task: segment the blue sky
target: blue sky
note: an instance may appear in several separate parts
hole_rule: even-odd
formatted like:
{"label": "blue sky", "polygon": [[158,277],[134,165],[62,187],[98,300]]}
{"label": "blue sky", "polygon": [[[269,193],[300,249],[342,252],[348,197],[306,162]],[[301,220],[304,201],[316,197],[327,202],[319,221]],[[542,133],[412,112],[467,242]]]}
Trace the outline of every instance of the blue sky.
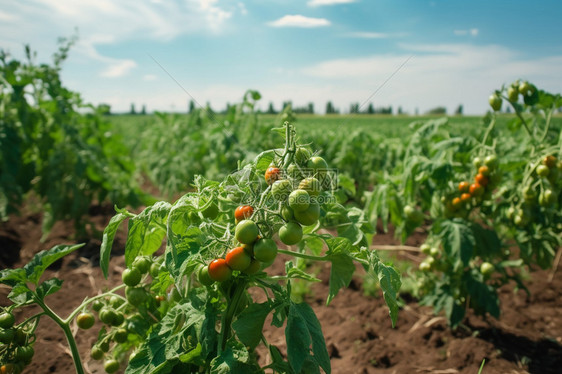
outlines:
{"label": "blue sky", "polygon": [[[41,61],[48,61],[55,50],[57,37],[72,35],[77,28],[79,39],[63,69],[63,78],[66,85],[82,94],[86,102],[111,104],[113,111],[128,111],[131,103],[146,105],[147,110],[184,110],[190,97],[166,73],[170,74],[202,105],[209,101],[215,110],[240,100],[246,89],[258,89],[262,94],[262,109],[272,102],[278,110],[283,101],[290,100],[298,107],[312,101],[321,113],[329,99],[345,113],[352,102],[364,103],[378,89],[371,100],[376,107],[391,105],[412,113],[417,109],[420,113],[442,104],[451,112],[461,103],[468,114],[481,114],[487,110],[487,97],[495,89],[518,78],[531,80],[540,88],[554,92],[562,92],[562,22],[562,2],[558,0],[529,1],[437,0],[307,0],[303,1],[279,0],[181,0],[20,0],[0,0],[0,48],[8,50],[15,56],[22,56],[23,44],[30,44]],[[382,84],[395,72],[394,76],[381,88]]]}

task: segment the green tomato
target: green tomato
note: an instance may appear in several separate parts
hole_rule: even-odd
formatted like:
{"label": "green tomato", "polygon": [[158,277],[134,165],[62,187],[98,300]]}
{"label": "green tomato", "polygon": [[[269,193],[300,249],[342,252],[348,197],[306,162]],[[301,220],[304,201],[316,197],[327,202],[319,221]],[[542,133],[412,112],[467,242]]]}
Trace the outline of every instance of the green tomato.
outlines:
{"label": "green tomato", "polygon": [[244,271],[243,269],[243,273],[250,275],[254,274],[258,272],[259,272],[261,265],[260,261],[256,260],[257,259],[252,259],[250,264]]}
{"label": "green tomato", "polygon": [[295,153],[294,159],[297,164],[302,165],[306,165],[311,156],[311,152],[306,148],[302,147],[298,147]]}
{"label": "green tomato", "polygon": [[299,189],[301,189],[307,191],[310,196],[318,196],[321,190],[321,186],[319,181],[317,178],[313,177],[309,177],[304,179],[299,183]]}
{"label": "green tomato", "polygon": [[13,326],[15,322],[15,318],[12,313],[7,312],[3,312],[0,316],[0,328],[8,329],[9,328],[13,327]]}
{"label": "green tomato", "polygon": [[430,254],[431,246],[429,244],[425,243],[420,246],[420,251],[425,254],[427,255]]}
{"label": "green tomato", "polygon": [[104,362],[104,370],[109,374],[117,372],[119,369],[119,362],[114,359],[110,359]]}
{"label": "green tomato", "polygon": [[529,82],[525,81],[523,82],[521,82],[518,88],[519,94],[520,92],[523,96],[527,96],[528,94],[532,94],[531,86],[530,86]]}
{"label": "green tomato", "polygon": [[550,189],[545,189],[547,190],[542,191],[540,195],[539,196],[539,203],[540,205],[545,207],[552,206],[556,203],[557,198],[554,192]]}
{"label": "green tomato", "polygon": [[34,349],[30,346],[24,346],[20,347],[17,347],[15,351],[15,357],[16,361],[22,362],[26,365],[28,365],[32,360],[34,353]]}
{"label": "green tomato", "polygon": [[289,222],[282,226],[279,230],[279,237],[282,242],[287,245],[293,245],[299,243],[302,239],[303,235],[303,231],[301,225],[295,222]]}
{"label": "green tomato", "polygon": [[125,318],[123,314],[124,313],[118,312],[116,311],[115,317],[113,320],[111,325],[114,326],[119,326],[122,324],[123,324]]}
{"label": "green tomato", "polygon": [[254,256],[258,261],[266,263],[272,262],[276,258],[277,252],[277,246],[274,240],[266,238],[258,240],[254,246]]}
{"label": "green tomato", "polygon": [[126,342],[128,337],[128,331],[124,328],[119,328],[114,332],[113,339],[115,342],[120,344]]}
{"label": "green tomato", "polygon": [[246,244],[250,244],[256,241],[259,233],[258,227],[254,221],[246,219],[239,222],[235,230],[235,236],[237,240],[241,243]]}
{"label": "green tomato", "polygon": [[83,313],[78,314],[76,318],[76,321],[79,328],[84,329],[90,329],[95,323],[95,319],[93,314],[85,312],[81,312]]}
{"label": "green tomato", "polygon": [[495,270],[493,265],[491,263],[487,262],[483,262],[480,267],[480,272],[485,276],[490,276],[494,271]]}
{"label": "green tomato", "polygon": [[296,179],[300,179],[302,176],[302,172],[300,168],[295,164],[290,164],[287,169],[287,172],[290,177]]}
{"label": "green tomato", "polygon": [[133,268],[137,268],[141,274],[143,274],[147,273],[150,269],[152,263],[148,257],[144,256],[140,256],[134,259],[133,264],[132,263]]}
{"label": "green tomato", "polygon": [[158,278],[162,265],[156,262],[153,262],[150,267],[149,272],[153,279],[154,279]]}
{"label": "green tomato", "polygon": [[498,167],[499,163],[497,156],[494,154],[493,154],[485,157],[484,161],[484,165],[488,167],[490,171],[492,171],[496,169]]}
{"label": "green tomato", "polygon": [[519,96],[518,88],[514,86],[510,86],[507,91],[507,95],[508,99],[511,103],[514,103],[518,101],[518,94]]}
{"label": "green tomato", "polygon": [[315,201],[311,200],[309,207],[303,211],[294,211],[295,218],[298,222],[305,226],[309,226],[315,224],[318,220],[320,216],[320,208],[319,204]]}
{"label": "green tomato", "polygon": [[0,329],[0,341],[1,343],[8,344],[12,342],[14,338],[14,330],[12,329]]}
{"label": "green tomato", "polygon": [[318,156],[314,156],[309,159],[307,164],[308,168],[313,169],[314,173],[316,174],[316,173],[320,175],[326,172],[328,168],[328,164],[327,163],[323,158]]}
{"label": "green tomato", "polygon": [[99,314],[99,318],[104,324],[108,325],[112,325],[116,316],[117,313],[113,309],[106,307],[105,307],[100,310]]}
{"label": "green tomato", "polygon": [[478,169],[481,165],[482,167],[482,159],[479,157],[475,157],[472,162],[473,162],[473,165]]}
{"label": "green tomato", "polygon": [[286,200],[293,189],[292,183],[288,180],[286,179],[282,179],[284,180],[280,180],[276,181],[272,184],[271,191],[273,197],[278,201],[282,201]]}
{"label": "green tomato", "polygon": [[103,308],[105,304],[100,300],[98,299],[99,300],[95,300],[92,304],[92,308],[94,311],[98,312]]}
{"label": "green tomato", "polygon": [[136,286],[140,281],[142,277],[141,273],[138,269],[133,267],[134,268],[128,268],[123,271],[122,276],[122,280],[125,285],[132,287]]}
{"label": "green tomato", "polygon": [[197,274],[198,278],[198,280],[201,284],[205,286],[209,286],[213,284],[214,280],[209,276],[208,266],[202,266],[199,270]]}
{"label": "green tomato", "polygon": [[101,360],[104,356],[104,351],[99,347],[95,345],[94,345],[91,350],[90,355],[92,359],[97,360]]}
{"label": "green tomato", "polygon": [[543,178],[548,176],[550,172],[550,170],[547,166],[543,165],[538,165],[536,169],[536,172],[538,176],[543,177]]}
{"label": "green tomato", "polygon": [[143,303],[146,299],[146,292],[144,288],[140,288],[130,287],[129,286],[125,288],[125,293],[127,300],[130,304],[134,306],[138,306]]}
{"label": "green tomato", "polygon": [[296,213],[298,211],[303,211],[307,210],[310,205],[310,196],[307,191],[301,189],[297,189],[292,192],[289,196],[288,200],[290,208]]}
{"label": "green tomato", "polygon": [[419,270],[423,272],[429,272],[431,270],[431,266],[428,262],[422,261],[419,266]]}
{"label": "green tomato", "polygon": [[494,111],[498,111],[501,109],[502,101],[501,97],[495,94],[492,94],[489,98],[489,103],[492,108]]}
{"label": "green tomato", "polygon": [[284,220],[288,222],[294,219],[294,211],[287,205],[283,205],[281,209],[281,215]]}

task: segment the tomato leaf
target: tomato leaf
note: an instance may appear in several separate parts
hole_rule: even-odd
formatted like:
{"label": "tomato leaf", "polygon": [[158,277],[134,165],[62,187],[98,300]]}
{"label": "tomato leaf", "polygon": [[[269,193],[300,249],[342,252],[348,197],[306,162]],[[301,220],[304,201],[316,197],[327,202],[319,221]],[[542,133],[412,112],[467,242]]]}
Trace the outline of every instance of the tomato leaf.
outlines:
{"label": "tomato leaf", "polygon": [[41,276],[48,267],[56,261],[77,249],[82,247],[85,244],[80,244],[76,245],[57,245],[49,250],[45,250],[38,253],[32,258],[30,262],[26,264],[23,268],[25,270],[27,281],[37,285]]}
{"label": "tomato leaf", "polygon": [[49,295],[56,292],[62,287],[63,281],[63,280],[56,278],[52,278],[43,282],[37,287],[36,292],[41,300],[48,295]]}
{"label": "tomato leaf", "polygon": [[228,345],[221,355],[214,358],[211,362],[211,367],[210,374],[221,374],[256,373],[260,372],[259,367],[252,363],[249,352],[247,350],[240,342],[230,340]]}
{"label": "tomato leaf", "polygon": [[125,210],[121,210],[116,207],[115,208],[118,213],[114,216],[111,219],[107,226],[104,230],[103,234],[103,238],[100,250],[100,267],[105,278],[107,279],[108,275],[109,267],[110,255],[115,236],[122,222],[126,219],[134,216]]}
{"label": "tomato leaf", "polygon": [[474,248],[476,241],[473,232],[464,220],[460,219],[455,219],[453,220],[444,220],[435,225],[442,239],[442,243],[447,255],[459,259],[465,267],[467,266],[472,257]]}
{"label": "tomato leaf", "polygon": [[241,313],[236,321],[232,325],[237,335],[241,342],[250,347],[251,350],[255,349],[260,342],[264,323],[267,316],[272,310],[272,304],[266,302],[261,304],[252,304]]}
{"label": "tomato leaf", "polygon": [[326,240],[329,250],[327,253],[327,257],[332,264],[330,274],[330,288],[326,303],[328,305],[337,294],[339,289],[347,287],[350,283],[355,269],[352,258],[349,253],[352,248],[352,246],[349,240],[345,238],[331,238]]}
{"label": "tomato leaf", "polygon": [[166,233],[166,221],[171,208],[170,204],[164,201],[161,201],[145,209],[138,215],[130,219],[129,224],[129,231],[125,248],[125,260],[127,267],[130,267],[135,259],[140,254],[147,255],[151,255],[159,249]]}
{"label": "tomato leaf", "polygon": [[321,280],[311,275],[305,271],[294,266],[292,262],[288,261],[285,265],[285,271],[287,275],[288,278],[297,278],[313,282],[321,282]]}
{"label": "tomato leaf", "polygon": [[[287,354],[288,360],[291,366],[296,373],[300,373],[304,366],[307,360],[311,360],[323,369],[327,374],[331,373],[331,369],[329,357],[320,324],[311,307],[305,303],[297,304],[291,303],[285,332],[287,347]],[[313,354],[312,356],[310,350],[311,345]]]}

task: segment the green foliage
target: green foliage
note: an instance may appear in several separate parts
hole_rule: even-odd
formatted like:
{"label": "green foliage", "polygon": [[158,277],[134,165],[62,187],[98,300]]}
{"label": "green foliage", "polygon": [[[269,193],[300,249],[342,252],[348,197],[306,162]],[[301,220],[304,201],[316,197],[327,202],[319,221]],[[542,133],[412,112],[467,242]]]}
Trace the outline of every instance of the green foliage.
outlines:
{"label": "green foliage", "polygon": [[75,219],[77,228],[83,228],[83,219],[93,201],[101,202],[108,199],[117,204],[135,206],[147,201],[134,181],[135,166],[129,156],[129,152],[111,126],[102,115],[102,110],[84,103],[79,95],[63,86],[60,77],[61,66],[74,40],[63,41],[54,57],[54,65],[42,64],[38,65],[34,62],[35,56],[26,47],[26,61],[13,60],[5,51],[0,52],[0,218],[5,221],[9,214],[17,212],[27,193],[33,192],[40,198],[44,212],[43,229],[46,234],[57,220]]}

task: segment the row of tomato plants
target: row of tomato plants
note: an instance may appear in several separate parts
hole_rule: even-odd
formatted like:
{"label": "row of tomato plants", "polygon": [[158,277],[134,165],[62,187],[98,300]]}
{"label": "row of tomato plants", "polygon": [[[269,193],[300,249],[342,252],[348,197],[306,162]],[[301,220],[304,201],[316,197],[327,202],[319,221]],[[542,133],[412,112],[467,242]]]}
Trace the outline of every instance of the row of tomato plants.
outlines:
{"label": "row of tomato plants", "polygon": [[[517,81],[494,92],[489,99],[493,112],[484,117],[483,125],[474,137],[459,133],[449,127],[445,118],[413,126],[414,134],[408,141],[404,160],[393,169],[384,171],[387,176],[384,182],[377,185],[367,198],[366,211],[371,222],[381,219],[386,227],[388,221],[394,224],[400,237],[404,241],[420,226],[427,232],[427,239],[420,249],[424,256],[415,275],[417,282],[414,292],[424,304],[434,307],[435,313],[444,310],[450,325],[455,327],[462,323],[469,308],[478,314],[500,318],[498,288],[509,283],[526,290],[522,270],[547,269],[553,266],[556,255],[562,245],[562,215],[560,209],[562,205],[562,131],[553,114],[562,106],[562,97],[537,89],[532,83]],[[507,128],[498,128],[496,113],[504,105],[510,105],[516,115]]]}
{"label": "row of tomato plants", "polygon": [[[327,261],[331,266],[327,304],[350,283],[357,261],[370,276],[379,281],[394,325],[398,311],[397,295],[401,284],[400,275],[390,266],[384,264],[369,246],[373,231],[361,210],[341,205],[334,194],[335,174],[325,160],[297,141],[294,129],[289,123],[282,128],[286,147],[261,152],[254,160],[218,183],[198,176],[194,182],[195,191],[186,194],[173,204],[161,201],[136,214],[120,209],[105,230],[100,256],[100,266],[107,277],[112,244],[119,226],[128,219],[128,236],[125,248],[126,269],[122,273],[123,284],[86,300],[66,318],[60,317],[46,305],[45,297],[60,289],[62,281],[56,278],[40,281],[46,267],[80,246],[60,246],[39,254],[23,268],[2,270],[0,282],[12,287],[9,297],[13,304],[5,308],[3,313],[13,317],[14,311],[36,303],[42,311],[17,324],[13,318],[2,326],[2,332],[9,335],[18,331],[26,335],[26,342],[33,342],[38,321],[43,316],[51,317],[64,331],[68,339],[78,373],[83,373],[82,365],[70,327],[73,320],[84,330],[94,326],[96,313],[103,326],[90,353],[92,359],[104,361],[105,372],[111,373],[126,365],[126,373],[189,372],[228,373],[259,373],[269,369],[279,373],[330,373],[330,361],[319,321],[308,304],[293,302],[291,284],[297,279],[313,282],[319,281],[304,264]],[[18,373],[29,361],[21,358],[20,342],[8,336],[0,348],[1,371]],[[266,341],[262,332],[269,315],[273,326],[285,329],[287,351],[285,357],[278,348]],[[278,252],[284,255],[284,274],[273,274],[266,271],[278,258]],[[256,347],[261,344],[269,353],[270,360],[258,362]],[[262,290],[263,302],[252,299],[248,291],[252,288]],[[157,252],[165,242],[164,253]],[[278,240],[287,247],[279,249]]]}

